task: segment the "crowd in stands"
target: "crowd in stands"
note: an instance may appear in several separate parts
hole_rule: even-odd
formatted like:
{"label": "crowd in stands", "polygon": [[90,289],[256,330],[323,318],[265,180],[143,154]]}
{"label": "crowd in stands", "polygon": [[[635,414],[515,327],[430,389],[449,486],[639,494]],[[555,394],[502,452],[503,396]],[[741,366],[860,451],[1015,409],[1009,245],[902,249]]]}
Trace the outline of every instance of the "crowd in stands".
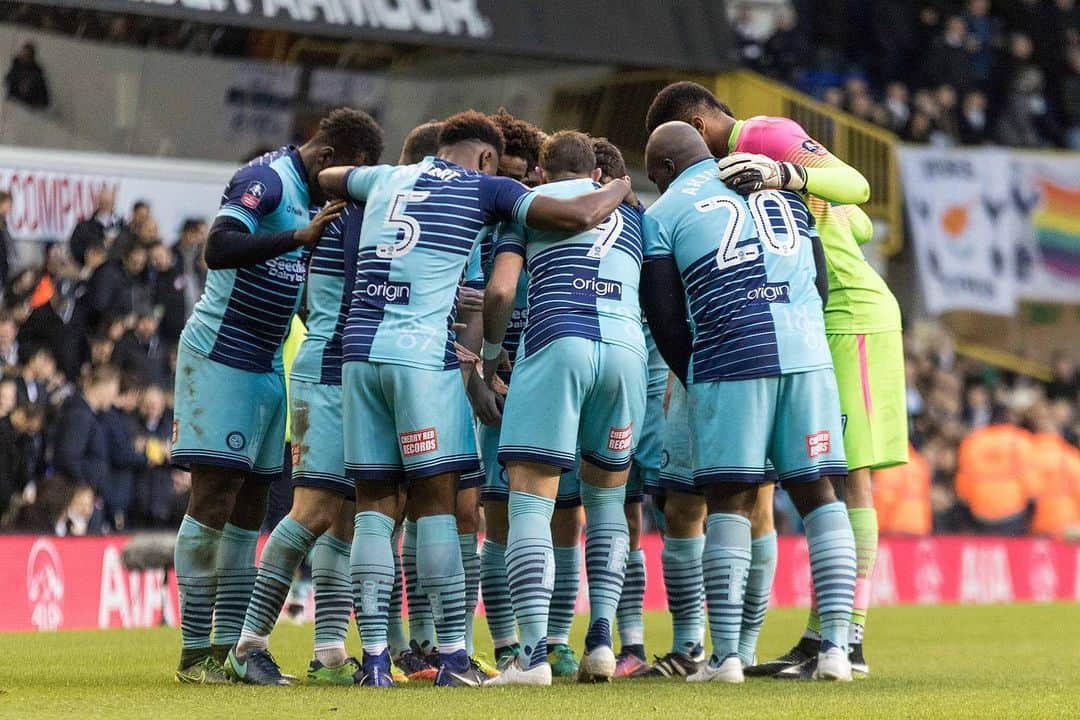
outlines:
{"label": "crowd in stands", "polygon": [[[189,219],[172,245],[163,243],[150,206],[137,202],[125,218],[117,214],[112,192],[100,194],[94,214],[76,226],[68,242],[47,245],[41,266],[21,269],[6,280],[0,318],[0,514],[4,530],[74,534],[176,526],[186,503],[188,476],[169,467],[169,446],[172,431],[171,400],[176,345],[185,320],[202,291],[206,270],[201,256],[207,230],[204,220]],[[9,199],[0,192],[0,211]]]}
{"label": "crowd in stands", "polygon": [[[7,280],[0,315],[0,513],[3,530],[68,535],[176,526],[183,514],[189,482],[187,474],[170,467],[172,383],[176,344],[186,316],[201,292],[206,270],[201,257],[207,229],[204,221],[188,220],[174,244],[163,244],[150,206],[137,202],[125,218],[117,214],[112,193],[103,192],[93,215],[76,226],[68,242],[47,246],[41,266],[18,270]],[[1080,395],[1080,373],[1067,356],[1058,357],[1050,383],[997,370],[954,353],[949,337],[936,326],[917,325],[906,333],[908,400],[912,449],[910,465],[876,473],[875,494],[882,530],[885,534],[980,532],[1080,537]],[[790,530],[796,526],[780,512],[780,526]],[[0,212],[8,199],[0,192]]]}
{"label": "crowd in stands", "polygon": [[910,142],[946,145],[991,143],[1022,147],[1066,147],[1080,150],[1080,11],[1075,0],[734,0],[730,4],[741,62],[779,79],[870,122],[886,127]]}

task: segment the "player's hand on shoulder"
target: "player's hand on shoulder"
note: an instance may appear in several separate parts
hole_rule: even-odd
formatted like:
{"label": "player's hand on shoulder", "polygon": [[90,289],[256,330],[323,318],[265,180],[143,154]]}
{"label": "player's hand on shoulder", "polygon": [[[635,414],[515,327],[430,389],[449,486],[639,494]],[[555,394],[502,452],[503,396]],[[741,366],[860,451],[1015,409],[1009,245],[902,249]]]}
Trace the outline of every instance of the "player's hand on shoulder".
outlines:
{"label": "player's hand on shoulder", "polygon": [[295,231],[294,236],[299,246],[312,247],[318,243],[326,226],[340,217],[342,211],[346,204],[344,200],[336,200],[327,203],[316,215],[306,227]]}
{"label": "player's hand on shoulder", "polygon": [[802,190],[806,184],[806,170],[795,163],[777,161],[765,155],[749,153],[733,153],[718,161],[719,178],[731,189],[743,195],[762,190],[776,189]]}

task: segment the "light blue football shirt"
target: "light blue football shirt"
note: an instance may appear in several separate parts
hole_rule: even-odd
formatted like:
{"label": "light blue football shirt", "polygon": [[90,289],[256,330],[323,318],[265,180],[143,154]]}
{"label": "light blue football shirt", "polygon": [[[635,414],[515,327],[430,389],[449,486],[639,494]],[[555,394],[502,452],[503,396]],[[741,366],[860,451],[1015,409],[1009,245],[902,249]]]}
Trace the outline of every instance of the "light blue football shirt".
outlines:
{"label": "light blue football shirt", "polygon": [[785,191],[762,191],[745,198],[730,190],[719,178],[714,159],[706,159],[685,170],[645,213],[646,260],[673,255],[683,279],[693,337],[689,382],[768,377],[832,367],[825,336],[822,306],[816,287],[811,239],[816,236],[813,220],[804,202],[796,193]]}

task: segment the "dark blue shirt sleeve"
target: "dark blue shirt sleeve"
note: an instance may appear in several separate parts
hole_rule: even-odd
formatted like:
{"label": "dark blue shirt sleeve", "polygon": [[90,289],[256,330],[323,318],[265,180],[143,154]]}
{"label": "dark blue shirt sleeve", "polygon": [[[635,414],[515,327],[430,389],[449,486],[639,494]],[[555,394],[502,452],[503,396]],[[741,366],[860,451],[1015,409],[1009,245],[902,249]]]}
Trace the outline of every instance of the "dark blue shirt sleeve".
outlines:
{"label": "dark blue shirt sleeve", "polygon": [[229,217],[240,221],[254,234],[263,218],[277,210],[281,202],[283,194],[282,180],[275,170],[268,165],[250,165],[242,168],[236,172],[224,191],[218,217]]}
{"label": "dark blue shirt sleeve", "polygon": [[480,208],[485,214],[485,222],[490,223],[502,221],[513,222],[522,202],[526,197],[531,196],[531,191],[521,183],[511,178],[495,176],[483,175],[480,180],[479,191]]}

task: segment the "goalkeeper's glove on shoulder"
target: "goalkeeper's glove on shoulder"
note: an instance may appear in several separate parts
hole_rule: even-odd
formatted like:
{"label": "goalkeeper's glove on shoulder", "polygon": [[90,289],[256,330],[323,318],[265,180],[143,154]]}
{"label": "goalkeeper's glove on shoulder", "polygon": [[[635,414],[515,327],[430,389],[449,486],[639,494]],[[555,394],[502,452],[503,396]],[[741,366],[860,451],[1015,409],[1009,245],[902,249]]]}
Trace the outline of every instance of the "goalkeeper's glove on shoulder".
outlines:
{"label": "goalkeeper's glove on shoulder", "polygon": [[762,190],[785,190],[800,191],[806,188],[807,177],[805,168],[799,164],[783,161],[777,161],[765,155],[748,153],[733,153],[718,161],[719,177],[728,187],[743,195]]}

